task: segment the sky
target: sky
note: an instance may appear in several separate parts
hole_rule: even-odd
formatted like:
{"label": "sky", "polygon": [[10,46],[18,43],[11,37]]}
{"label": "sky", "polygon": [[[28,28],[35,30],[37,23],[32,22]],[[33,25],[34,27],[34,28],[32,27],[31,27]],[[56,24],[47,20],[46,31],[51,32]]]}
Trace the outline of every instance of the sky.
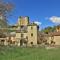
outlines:
{"label": "sky", "polygon": [[[37,22],[35,23],[39,24],[40,28],[42,29],[49,26],[53,26],[59,24],[60,24],[60,0],[9,0],[9,2],[12,2],[14,4],[14,8],[12,12],[12,16],[11,16],[8,18],[10,23],[10,24],[14,24],[18,21],[18,17],[21,16],[29,16],[30,18],[30,22]],[[8,1],[8,0],[7,0],[7,1]]]}

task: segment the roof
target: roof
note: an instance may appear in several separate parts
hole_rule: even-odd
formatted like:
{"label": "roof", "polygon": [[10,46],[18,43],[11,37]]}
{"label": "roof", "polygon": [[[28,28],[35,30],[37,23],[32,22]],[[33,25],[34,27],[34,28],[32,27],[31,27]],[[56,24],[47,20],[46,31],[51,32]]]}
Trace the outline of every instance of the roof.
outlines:
{"label": "roof", "polygon": [[48,36],[60,36],[60,32],[52,32],[48,34],[50,35]]}
{"label": "roof", "polygon": [[16,30],[16,33],[23,33],[21,32],[26,33],[28,32],[24,30],[23,31],[17,30]]}
{"label": "roof", "polygon": [[16,30],[16,33],[20,33],[20,30]]}
{"label": "roof", "polygon": [[17,27],[17,25],[10,25],[9,28]]}
{"label": "roof", "polygon": [[12,33],[9,33],[5,36],[8,37],[15,37],[16,35],[16,33],[14,32],[10,32]]}
{"label": "roof", "polygon": [[33,22],[33,23],[28,24],[28,26],[37,26],[37,24]]}

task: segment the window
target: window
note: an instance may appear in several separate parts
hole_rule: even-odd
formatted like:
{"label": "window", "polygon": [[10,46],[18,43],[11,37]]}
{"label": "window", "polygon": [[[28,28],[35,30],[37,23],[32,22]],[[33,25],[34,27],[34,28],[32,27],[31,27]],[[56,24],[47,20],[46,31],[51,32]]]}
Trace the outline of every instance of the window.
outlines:
{"label": "window", "polygon": [[31,31],[33,28],[34,27],[31,27]]}
{"label": "window", "polygon": [[26,39],[28,39],[28,36],[26,36]]}
{"label": "window", "polygon": [[33,45],[33,42],[31,42],[31,45]]}
{"label": "window", "polygon": [[31,33],[31,36],[33,36],[33,33]]}
{"label": "window", "polygon": [[21,37],[23,37],[23,34],[21,34]]}
{"label": "window", "polygon": [[22,29],[24,26],[21,26]]}

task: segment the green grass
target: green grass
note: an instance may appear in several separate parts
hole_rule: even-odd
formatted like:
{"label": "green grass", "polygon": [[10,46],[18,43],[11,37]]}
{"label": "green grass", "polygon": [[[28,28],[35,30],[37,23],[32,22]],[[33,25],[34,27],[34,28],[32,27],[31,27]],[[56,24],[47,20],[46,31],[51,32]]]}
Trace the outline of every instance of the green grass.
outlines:
{"label": "green grass", "polygon": [[48,50],[43,48],[27,48],[13,47],[2,47],[4,48],[0,48],[0,59],[3,60],[60,60],[60,49],[52,49]]}

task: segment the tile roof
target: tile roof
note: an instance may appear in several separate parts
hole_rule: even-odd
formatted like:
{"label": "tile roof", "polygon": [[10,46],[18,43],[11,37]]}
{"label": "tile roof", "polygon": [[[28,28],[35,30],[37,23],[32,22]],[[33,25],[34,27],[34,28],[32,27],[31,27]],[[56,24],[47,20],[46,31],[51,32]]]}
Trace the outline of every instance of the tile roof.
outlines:
{"label": "tile roof", "polygon": [[48,34],[50,35],[48,36],[60,36],[60,32],[52,32]]}

